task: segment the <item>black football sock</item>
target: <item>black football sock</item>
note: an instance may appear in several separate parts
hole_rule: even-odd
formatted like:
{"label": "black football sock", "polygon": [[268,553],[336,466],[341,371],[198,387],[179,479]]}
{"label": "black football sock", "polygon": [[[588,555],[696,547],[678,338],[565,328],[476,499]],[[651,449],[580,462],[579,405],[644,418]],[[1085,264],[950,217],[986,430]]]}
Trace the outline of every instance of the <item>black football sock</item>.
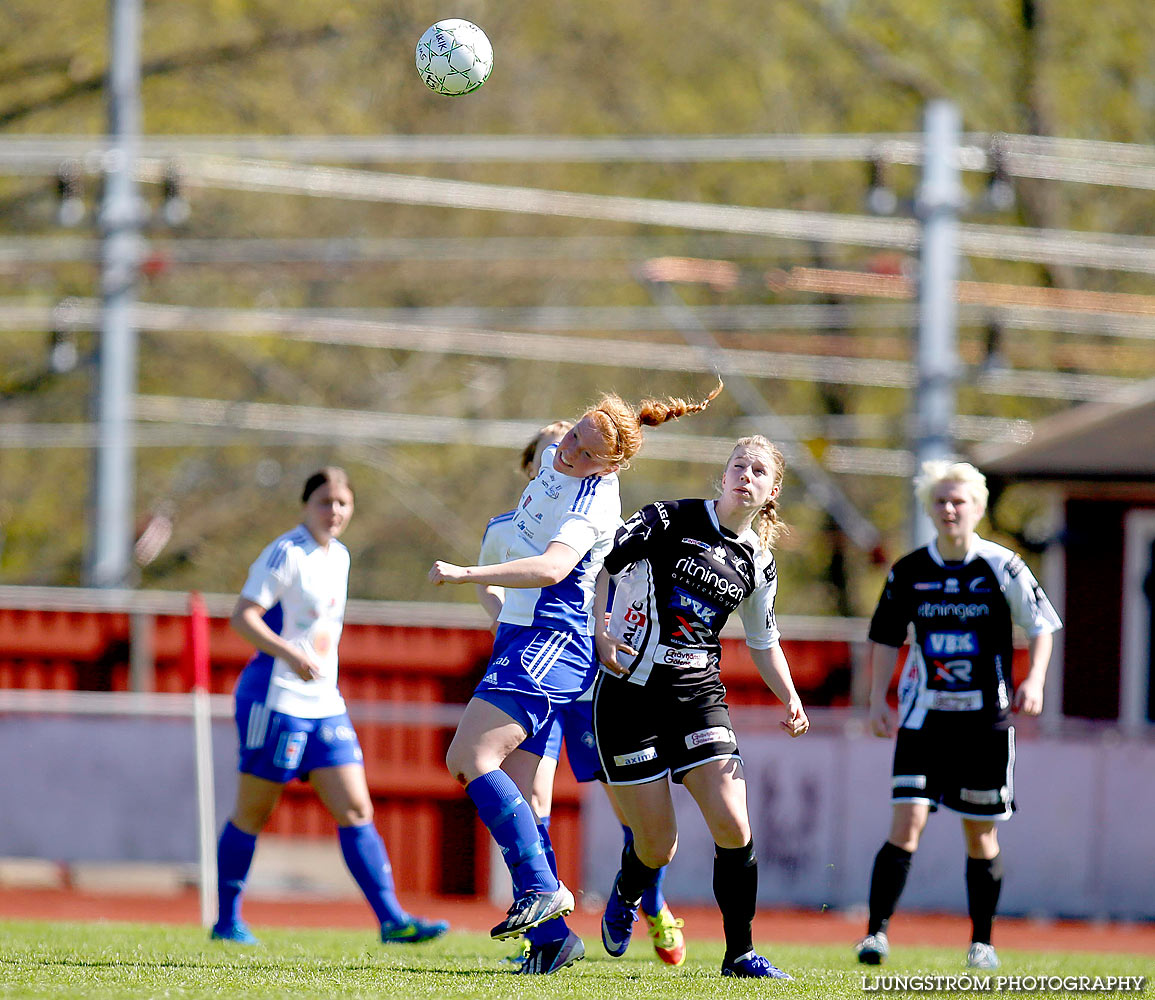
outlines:
{"label": "black football sock", "polygon": [[645,891],[652,885],[660,873],[660,869],[651,868],[642,863],[636,855],[632,840],[623,847],[621,858],[621,873],[618,882],[618,893],[627,904],[637,905]]}
{"label": "black football sock", "polygon": [[871,878],[869,901],[869,917],[867,933],[871,935],[886,931],[889,919],[893,914],[905,886],[914,854],[887,841],[876,855]]}
{"label": "black football sock", "polygon": [[716,846],[713,874],[713,891],[722,915],[726,946],[725,960],[729,962],[753,950],[752,923],[756,908],[758,881],[757,859],[752,841],[744,847],[729,849]]}
{"label": "black football sock", "polygon": [[1003,867],[1000,854],[991,859],[979,859],[967,857],[966,880],[969,913],[973,924],[972,941],[987,944],[991,943],[992,926],[1001,890],[1003,878]]}

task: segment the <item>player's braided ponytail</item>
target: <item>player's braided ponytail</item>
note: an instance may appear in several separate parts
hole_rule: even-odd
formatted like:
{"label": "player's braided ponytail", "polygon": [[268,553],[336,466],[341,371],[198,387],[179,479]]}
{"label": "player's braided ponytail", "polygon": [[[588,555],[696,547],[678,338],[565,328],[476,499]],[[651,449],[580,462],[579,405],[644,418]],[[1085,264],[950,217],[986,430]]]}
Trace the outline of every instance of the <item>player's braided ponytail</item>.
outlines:
{"label": "player's braided ponytail", "polygon": [[629,459],[639,452],[644,442],[643,426],[659,426],[667,421],[704,410],[724,387],[720,379],[718,384],[702,402],[692,402],[676,397],[669,397],[664,400],[644,399],[636,409],[616,394],[607,394],[585,413],[598,428],[607,446],[607,460],[625,469],[629,468]]}

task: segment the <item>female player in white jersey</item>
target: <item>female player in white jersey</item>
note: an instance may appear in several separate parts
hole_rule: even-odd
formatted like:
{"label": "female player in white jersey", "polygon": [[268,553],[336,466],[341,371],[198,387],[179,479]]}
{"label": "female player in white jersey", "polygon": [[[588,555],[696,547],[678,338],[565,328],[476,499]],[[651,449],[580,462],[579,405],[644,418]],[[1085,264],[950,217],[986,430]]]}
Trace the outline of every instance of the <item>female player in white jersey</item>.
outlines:
{"label": "female player in white jersey", "polygon": [[636,409],[615,395],[607,395],[590,408],[560,442],[544,450],[540,472],[524,491],[514,519],[515,533],[505,561],[489,566],[463,566],[436,561],[428,574],[433,584],[470,583],[504,587],[505,595],[489,666],[465,710],[447,754],[447,767],[468,793],[501,849],[513,880],[515,898],[506,919],[490,930],[493,938],[508,938],[573,909],[574,897],[552,871],[531,806],[501,766],[510,753],[544,726],[556,708],[573,701],[587,688],[594,668],[593,601],[595,581],[622,515],[617,474],[643,445],[643,426],[655,426],[702,409],[722,390],[720,384],[703,403],[646,400]]}
{"label": "female player in white jersey", "polygon": [[[592,686],[576,700],[560,708],[542,730],[527,739],[504,760],[502,768],[512,778],[524,797],[528,792],[547,856],[553,856],[549,831],[555,775],[564,739],[571,768],[579,784],[604,778],[593,739]],[[525,952],[513,960],[521,973],[551,974],[584,958],[584,943],[569,928],[562,916],[526,931]],[[673,916],[662,891],[665,868],[643,898],[641,906],[656,953],[663,962],[676,966],[684,963],[686,951],[681,921]],[[489,519],[477,563],[485,566],[505,560],[514,526],[515,509]],[[545,448],[561,440],[574,424],[565,420],[543,426],[527,444],[521,456],[521,470],[529,480],[536,478]],[[491,618],[495,631],[504,600],[504,588],[478,585],[478,599]],[[627,840],[633,835],[610,798]]]}
{"label": "female player in white jersey", "polygon": [[677,851],[677,823],[668,779],[684,784],[697,803],[715,843],[713,889],[722,914],[726,948],[721,971],[724,977],[792,979],[755,951],[751,934],[757,894],[757,869],[741,761],[720,676],[720,631],[732,612],[740,611],[750,654],[765,682],[788,709],[781,728],[796,738],[810,726],[781,648],[774,612],[777,577],[771,546],[783,526],[776,510],[785,465],[778,449],[762,436],[738,440],[724,469],[720,495],[714,500],[695,499],[650,503],[620,529],[599,581],[598,600],[602,604],[611,573],[617,583],[609,625],[597,633],[597,651],[604,667],[594,686],[595,740],[609,785],[635,837],[622,853],[622,866],[610,892],[602,924],[603,945],[612,956],[625,954],[642,894]]}
{"label": "female player in white jersey", "polygon": [[236,721],[240,742],[240,773],[235,807],[218,843],[218,918],[211,937],[242,944],[255,944],[257,940],[241,918],[241,898],[259,833],[271,815],[285,784],[295,778],[309,781],[337,823],[340,846],[347,866],[378,918],[382,942],[417,942],[442,935],[449,927],[444,921],[429,922],[406,913],[396,898],[390,863],[382,840],[375,826],[361,749],[337,685],[339,644],[345,608],[350,560],[347,548],[338,540],[353,514],[354,493],[344,470],[328,466],[310,476],[303,487],[303,522],[268,545],[252,566],[233,613],[231,626],[259,650],[242,671],[236,690]]}

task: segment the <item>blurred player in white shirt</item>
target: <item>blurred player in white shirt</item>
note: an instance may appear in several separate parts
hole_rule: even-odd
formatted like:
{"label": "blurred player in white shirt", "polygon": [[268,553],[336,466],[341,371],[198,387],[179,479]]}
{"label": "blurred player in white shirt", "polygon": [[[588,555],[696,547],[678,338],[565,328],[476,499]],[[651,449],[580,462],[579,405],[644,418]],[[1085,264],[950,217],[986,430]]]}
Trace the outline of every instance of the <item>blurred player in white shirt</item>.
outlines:
{"label": "blurred player in white shirt", "polygon": [[350,561],[348,549],[338,540],[353,514],[354,494],[344,470],[329,466],[308,477],[302,494],[303,522],[268,545],[252,566],[230,621],[235,630],[258,649],[239,677],[236,692],[236,722],[241,745],[236,805],[218,843],[218,919],[211,932],[214,939],[253,945],[257,940],[241,918],[241,899],[259,833],[269,819],[286,783],[296,778],[310,782],[337,823],[341,849],[347,865],[377,917],[383,942],[411,943],[442,935],[449,926],[443,921],[429,922],[406,913],[395,896],[391,865],[376,826],[360,746],[338,687],[338,647],[343,625]]}

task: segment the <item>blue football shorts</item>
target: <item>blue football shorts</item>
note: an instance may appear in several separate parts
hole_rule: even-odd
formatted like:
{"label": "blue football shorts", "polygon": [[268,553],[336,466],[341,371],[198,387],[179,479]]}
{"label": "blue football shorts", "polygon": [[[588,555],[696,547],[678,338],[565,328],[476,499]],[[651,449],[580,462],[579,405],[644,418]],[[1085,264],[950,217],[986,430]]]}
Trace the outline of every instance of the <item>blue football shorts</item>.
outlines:
{"label": "blue football shorts", "polygon": [[591,637],[572,632],[500,623],[486,674],[475,689],[473,696],[494,705],[520,724],[529,736],[535,735],[544,728],[556,710],[575,701],[589,686],[595,669],[593,641]]}
{"label": "blue football shorts", "polygon": [[240,745],[240,761],[238,769],[241,773],[284,784],[296,777],[306,781],[314,769],[339,766],[352,763],[363,764],[363,752],[348,714],[322,718],[298,718],[270,710],[264,703],[238,698],[235,717]]}
{"label": "blue football shorts", "polygon": [[536,735],[528,737],[518,748],[545,758],[559,760],[563,736],[570,766],[578,783],[602,779],[601,766],[593,734],[593,700],[584,698],[560,707]]}

